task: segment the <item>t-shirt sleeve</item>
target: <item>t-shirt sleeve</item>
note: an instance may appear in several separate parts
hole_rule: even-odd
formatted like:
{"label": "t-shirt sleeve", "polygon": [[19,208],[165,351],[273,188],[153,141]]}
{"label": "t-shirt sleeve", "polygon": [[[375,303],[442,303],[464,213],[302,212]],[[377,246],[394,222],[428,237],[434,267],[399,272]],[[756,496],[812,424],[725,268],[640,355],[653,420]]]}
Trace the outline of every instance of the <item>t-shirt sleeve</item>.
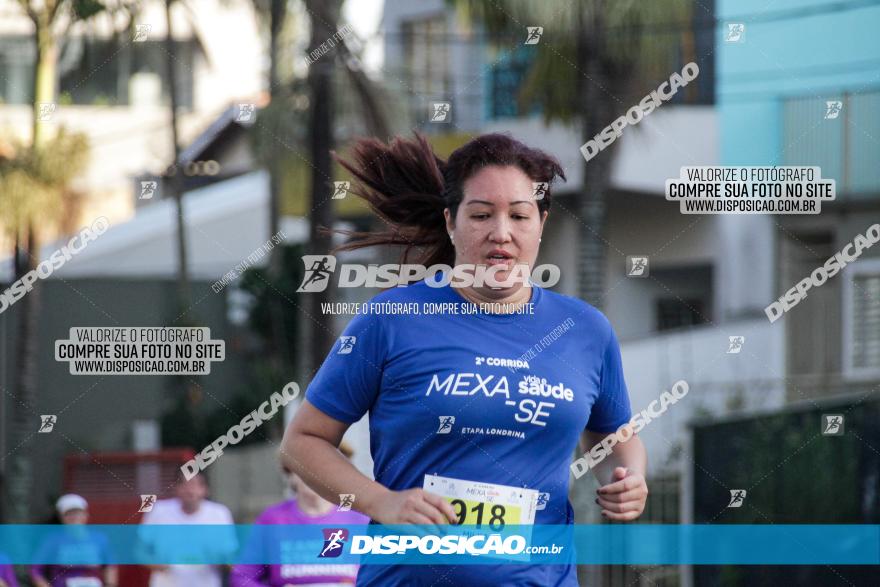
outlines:
{"label": "t-shirt sleeve", "polygon": [[632,415],[628,392],[624,378],[621,356],[618,340],[609,323],[609,336],[604,351],[601,370],[599,394],[592,408],[586,428],[592,432],[607,433],[612,432],[628,421]]}
{"label": "t-shirt sleeve", "polygon": [[[241,552],[239,560],[248,561],[266,560],[272,551],[267,543],[271,537],[266,528],[254,528],[258,526],[263,526],[271,523],[270,507],[256,517],[251,527],[255,529],[248,538]],[[239,562],[232,567],[229,577],[230,587],[271,587],[268,582],[268,566],[264,564],[258,564],[251,562]]]}
{"label": "t-shirt sleeve", "polygon": [[307,390],[306,399],[317,408],[333,418],[346,423],[353,423],[359,420],[372,406],[380,389],[384,364],[388,346],[382,317],[371,314],[358,314],[352,319],[334,344]]}
{"label": "t-shirt sleeve", "polygon": [[219,553],[223,556],[228,556],[233,553],[238,549],[238,542],[234,525],[234,520],[230,510],[226,506],[221,504],[216,504],[217,511],[215,515],[216,523],[224,526],[216,532],[216,547]]}

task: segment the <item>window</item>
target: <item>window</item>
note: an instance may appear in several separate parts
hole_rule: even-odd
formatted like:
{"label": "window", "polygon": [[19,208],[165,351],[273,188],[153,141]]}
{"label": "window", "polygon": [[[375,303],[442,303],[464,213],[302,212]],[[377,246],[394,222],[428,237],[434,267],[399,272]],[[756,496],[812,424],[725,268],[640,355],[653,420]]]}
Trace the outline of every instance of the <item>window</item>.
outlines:
{"label": "window", "polygon": [[451,84],[449,66],[449,53],[450,33],[446,25],[446,13],[428,18],[409,21],[402,24],[403,39],[404,73],[413,116],[413,120],[424,120],[428,110],[428,99],[450,98]]}
{"label": "window", "polygon": [[662,331],[699,325],[709,322],[711,317],[713,295],[712,278],[712,268],[706,264],[696,266],[662,267],[651,267],[650,271],[655,280],[642,280],[651,288],[655,311],[656,331]]}
{"label": "window", "polygon": [[[169,94],[166,73],[164,41],[152,41],[133,43],[120,39],[121,46],[111,39],[84,38],[79,37],[64,42],[60,48],[56,71],[58,79],[58,100],[61,104],[88,105],[126,105],[130,104],[129,85],[133,74],[144,73],[154,74],[161,81],[161,102],[167,104]],[[33,100],[33,85],[36,56],[33,39],[28,36],[0,38],[0,104],[30,104]],[[193,107],[195,41],[176,41],[174,62],[179,86],[179,98],[182,108]]]}
{"label": "window", "polygon": [[847,376],[853,379],[880,378],[880,259],[868,259],[855,263],[843,271],[850,273],[844,283],[844,365]]}
{"label": "window", "polygon": [[705,312],[702,300],[696,299],[662,298],[657,300],[657,330],[661,331],[688,326],[692,326],[704,323]]}
{"label": "window", "polygon": [[0,38],[0,104],[28,104],[32,101],[34,77],[35,48],[28,37],[10,37]]}
{"label": "window", "polygon": [[[488,107],[488,119],[495,119],[522,115],[518,107],[518,94],[527,74],[534,61],[534,48],[523,45],[511,50],[489,67],[489,81],[490,87]],[[533,112],[539,112],[541,108],[535,107]]]}

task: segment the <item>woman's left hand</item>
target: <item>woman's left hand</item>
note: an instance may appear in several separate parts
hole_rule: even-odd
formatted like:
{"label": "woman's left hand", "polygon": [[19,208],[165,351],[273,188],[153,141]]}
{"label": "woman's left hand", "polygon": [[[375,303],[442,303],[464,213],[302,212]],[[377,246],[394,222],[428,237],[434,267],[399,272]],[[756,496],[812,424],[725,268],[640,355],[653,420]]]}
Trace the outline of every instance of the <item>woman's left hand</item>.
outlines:
{"label": "woman's left hand", "polygon": [[598,497],[595,502],[602,508],[601,514],[607,519],[621,521],[632,521],[639,517],[645,508],[648,491],[646,481],[643,475],[630,471],[623,467],[616,467],[613,472],[612,482],[597,489]]}

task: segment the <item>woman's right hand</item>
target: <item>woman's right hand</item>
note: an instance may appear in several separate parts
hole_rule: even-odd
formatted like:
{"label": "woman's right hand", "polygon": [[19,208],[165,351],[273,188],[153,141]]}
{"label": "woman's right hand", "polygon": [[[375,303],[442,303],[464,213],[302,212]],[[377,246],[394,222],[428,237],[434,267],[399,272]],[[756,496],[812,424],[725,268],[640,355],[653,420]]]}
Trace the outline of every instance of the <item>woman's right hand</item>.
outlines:
{"label": "woman's right hand", "polygon": [[389,490],[377,499],[370,515],[375,521],[384,524],[457,524],[457,516],[453,507],[441,496],[427,492],[420,488],[401,491],[395,491]]}

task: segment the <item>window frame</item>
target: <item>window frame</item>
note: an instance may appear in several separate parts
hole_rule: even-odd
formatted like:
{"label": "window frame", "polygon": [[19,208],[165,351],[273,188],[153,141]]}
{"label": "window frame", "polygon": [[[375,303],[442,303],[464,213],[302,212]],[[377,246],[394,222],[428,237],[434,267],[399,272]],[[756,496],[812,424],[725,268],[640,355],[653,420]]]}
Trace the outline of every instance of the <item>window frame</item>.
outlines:
{"label": "window frame", "polygon": [[852,299],[855,287],[854,282],[857,277],[866,274],[880,276],[880,257],[856,260],[858,261],[847,265],[842,272],[844,278],[842,285],[842,315],[843,319],[842,332],[843,339],[841,347],[843,355],[842,362],[844,379],[851,381],[866,381],[880,379],[880,367],[855,367],[854,362],[853,350],[854,316],[854,304]]}

